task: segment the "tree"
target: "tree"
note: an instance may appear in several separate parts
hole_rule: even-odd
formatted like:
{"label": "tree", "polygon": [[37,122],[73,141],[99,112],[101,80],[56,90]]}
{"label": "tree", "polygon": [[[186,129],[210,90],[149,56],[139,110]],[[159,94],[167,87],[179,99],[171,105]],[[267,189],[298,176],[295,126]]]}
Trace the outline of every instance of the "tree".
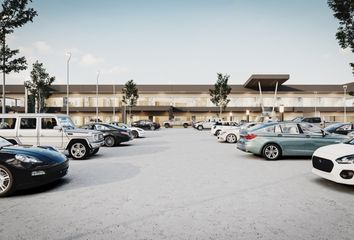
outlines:
{"label": "tree", "polygon": [[[354,0],[328,0],[328,4],[330,8],[334,11],[334,17],[338,19],[340,25],[337,30],[336,37],[339,43],[340,47],[344,49],[349,48],[351,49],[352,53],[354,53]],[[354,76],[354,63],[350,63],[352,70]]]}
{"label": "tree", "polygon": [[211,98],[211,102],[220,108],[220,113],[219,117],[221,117],[222,111],[226,109],[227,105],[230,101],[230,99],[228,99],[228,95],[229,95],[231,91],[231,87],[228,84],[228,82],[230,75],[225,74],[217,73],[217,81],[214,85],[214,89],[209,89],[209,91]]}
{"label": "tree", "polygon": [[55,77],[51,77],[46,71],[47,70],[43,67],[43,63],[39,63],[37,60],[33,65],[33,69],[30,74],[31,78],[31,80],[25,82],[25,87],[27,87],[30,93],[31,93],[35,100],[36,104],[35,108],[35,112],[42,112],[45,108],[45,99],[47,99],[51,94],[51,87],[50,89],[51,84],[55,81]]}
{"label": "tree", "polygon": [[25,57],[15,58],[14,59],[15,55],[19,53],[19,50],[11,50],[6,43],[6,35],[14,32],[14,29],[21,27],[25,24],[30,21],[32,22],[37,13],[33,8],[27,8],[28,3],[33,1],[31,0],[5,0],[2,4],[2,9],[0,13],[0,42],[2,46],[0,51],[1,57],[1,61],[0,70],[3,74],[2,99],[2,112],[5,113],[5,82],[6,74],[9,74],[11,72],[18,72],[27,68],[26,60]]}
{"label": "tree", "polygon": [[131,110],[132,112],[132,107],[137,105],[137,101],[139,97],[138,92],[136,85],[133,80],[129,80],[124,86],[124,87],[122,90],[123,98],[122,102],[128,106],[129,108],[130,122],[132,121],[132,117]]}

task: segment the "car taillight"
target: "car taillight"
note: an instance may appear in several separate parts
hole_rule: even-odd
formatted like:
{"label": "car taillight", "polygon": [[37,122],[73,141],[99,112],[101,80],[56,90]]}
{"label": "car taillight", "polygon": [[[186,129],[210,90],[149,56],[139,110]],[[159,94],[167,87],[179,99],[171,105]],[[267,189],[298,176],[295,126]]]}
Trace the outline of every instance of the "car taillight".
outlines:
{"label": "car taillight", "polygon": [[257,137],[256,136],[255,134],[247,134],[247,135],[243,137],[247,140],[251,140]]}

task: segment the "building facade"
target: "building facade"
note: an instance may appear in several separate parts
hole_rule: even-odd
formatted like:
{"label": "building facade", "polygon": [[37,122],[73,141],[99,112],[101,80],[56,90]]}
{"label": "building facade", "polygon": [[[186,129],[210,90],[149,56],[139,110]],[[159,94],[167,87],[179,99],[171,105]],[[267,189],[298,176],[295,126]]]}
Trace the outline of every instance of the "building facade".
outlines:
{"label": "building facade", "polygon": [[[328,121],[354,121],[354,98],[348,94],[354,91],[354,82],[343,85],[286,85],[285,82],[289,79],[289,75],[253,75],[242,85],[230,85],[232,89],[228,106],[223,112],[221,117],[226,120],[238,121],[248,119],[253,120],[263,112],[273,112],[276,117],[280,116],[279,107],[284,106],[284,119],[289,120],[298,116],[319,116]],[[150,119],[160,123],[173,117],[183,120],[203,120],[216,117],[220,110],[210,100],[209,90],[214,85],[138,85],[139,95],[138,104],[131,111],[133,120]],[[124,110],[124,106],[122,102],[122,85],[98,85],[98,97],[96,97],[96,85],[69,85],[69,106],[70,114],[75,124],[80,125],[96,118],[96,111],[98,107],[98,118],[104,122],[113,121],[122,121]],[[25,87],[20,85],[6,85],[6,101],[7,111],[16,112],[25,112]],[[66,113],[66,85],[52,85],[52,95],[45,101],[48,112]]]}

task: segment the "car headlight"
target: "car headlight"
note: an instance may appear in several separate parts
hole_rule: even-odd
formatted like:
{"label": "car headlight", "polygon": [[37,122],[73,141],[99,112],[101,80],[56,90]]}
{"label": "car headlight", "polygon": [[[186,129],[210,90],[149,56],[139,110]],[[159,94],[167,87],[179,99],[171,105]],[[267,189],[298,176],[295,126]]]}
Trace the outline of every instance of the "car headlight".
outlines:
{"label": "car headlight", "polygon": [[120,130],[120,134],[126,135],[129,136],[130,135],[129,132],[121,131]]}
{"label": "car headlight", "polygon": [[33,157],[20,154],[16,154],[15,157],[15,159],[24,163],[41,163],[43,162]]}
{"label": "car headlight", "polygon": [[348,155],[350,156],[346,156],[336,159],[336,162],[339,164],[354,164],[354,155]]}

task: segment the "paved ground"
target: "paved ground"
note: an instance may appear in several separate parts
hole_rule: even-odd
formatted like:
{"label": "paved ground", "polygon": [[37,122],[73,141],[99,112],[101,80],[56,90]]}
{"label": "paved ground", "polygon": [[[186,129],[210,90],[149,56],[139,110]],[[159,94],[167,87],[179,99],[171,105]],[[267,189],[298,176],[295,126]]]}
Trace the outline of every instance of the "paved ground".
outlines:
{"label": "paved ground", "polygon": [[0,199],[0,239],[137,239],[351,239],[354,234],[354,187],[344,186],[320,179],[311,173],[311,163],[309,159],[288,159],[271,162],[237,150],[235,145],[218,143],[208,132],[202,132],[190,129],[164,129],[148,133],[146,139],[136,139],[129,144],[113,148],[103,148],[96,157],[83,161],[71,161],[70,172],[64,179],[47,187],[21,192],[12,197]]}

